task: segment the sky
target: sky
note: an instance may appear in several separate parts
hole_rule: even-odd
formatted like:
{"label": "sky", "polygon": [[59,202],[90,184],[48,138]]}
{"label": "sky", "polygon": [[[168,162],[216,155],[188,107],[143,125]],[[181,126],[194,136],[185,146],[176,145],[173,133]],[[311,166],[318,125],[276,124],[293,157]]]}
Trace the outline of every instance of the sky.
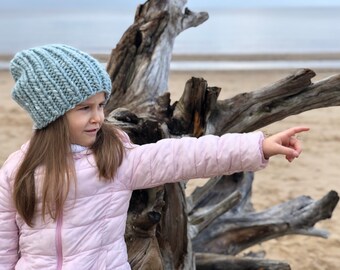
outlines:
{"label": "sky", "polygon": [[[119,7],[120,10],[135,8],[140,3],[145,3],[141,0],[64,0],[2,0],[1,2],[0,11],[17,10],[31,10],[62,9],[60,10],[71,9],[83,10],[94,9],[103,10],[110,8]],[[325,6],[340,6],[340,0],[280,0],[282,1],[274,0],[187,0],[187,7],[194,9],[206,9],[235,8],[279,7],[302,7]]]}

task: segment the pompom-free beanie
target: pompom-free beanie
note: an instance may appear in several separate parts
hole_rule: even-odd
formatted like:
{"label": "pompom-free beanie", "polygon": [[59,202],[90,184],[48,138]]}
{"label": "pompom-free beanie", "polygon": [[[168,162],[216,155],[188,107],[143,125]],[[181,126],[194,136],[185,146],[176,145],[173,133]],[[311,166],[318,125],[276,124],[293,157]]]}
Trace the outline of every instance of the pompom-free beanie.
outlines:
{"label": "pompom-free beanie", "polygon": [[107,100],[111,93],[111,82],[108,74],[99,62],[91,56],[72,47],[60,44],[52,44],[33,48],[19,52],[15,55],[10,64],[10,70],[13,77],[16,82],[12,92],[12,98],[31,115],[34,122],[34,128],[39,129],[43,128],[71,109],[88,98],[99,92],[104,92]]}

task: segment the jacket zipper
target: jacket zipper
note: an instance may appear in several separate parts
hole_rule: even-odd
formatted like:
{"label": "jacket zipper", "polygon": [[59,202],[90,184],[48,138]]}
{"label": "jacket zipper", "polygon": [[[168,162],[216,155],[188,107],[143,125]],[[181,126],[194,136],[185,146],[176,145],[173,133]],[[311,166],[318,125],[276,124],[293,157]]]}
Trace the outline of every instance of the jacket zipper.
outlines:
{"label": "jacket zipper", "polygon": [[57,260],[57,270],[61,270],[62,269],[63,259],[62,244],[62,240],[61,231],[63,219],[63,215],[62,214],[58,216],[56,230],[55,240],[56,244]]}

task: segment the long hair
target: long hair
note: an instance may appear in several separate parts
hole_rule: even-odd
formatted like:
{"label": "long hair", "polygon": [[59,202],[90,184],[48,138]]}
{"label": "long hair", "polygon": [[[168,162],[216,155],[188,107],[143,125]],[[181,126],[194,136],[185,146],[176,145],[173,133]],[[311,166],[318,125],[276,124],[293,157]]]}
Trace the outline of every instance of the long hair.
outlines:
{"label": "long hair", "polygon": [[[62,116],[43,129],[35,130],[29,144],[29,146],[16,174],[14,184],[13,195],[16,207],[19,214],[29,226],[33,227],[33,219],[36,212],[37,197],[36,192],[41,192],[42,204],[42,214],[44,219],[47,214],[55,221],[58,217],[62,215],[63,207],[69,192],[71,183],[76,184],[76,174],[71,151],[71,144],[66,117]],[[124,153],[124,148],[117,129],[111,125],[104,122],[91,149],[95,157],[100,178],[106,181],[112,180],[118,168],[122,161]],[[43,173],[41,189],[36,189],[35,174],[41,172]]]}

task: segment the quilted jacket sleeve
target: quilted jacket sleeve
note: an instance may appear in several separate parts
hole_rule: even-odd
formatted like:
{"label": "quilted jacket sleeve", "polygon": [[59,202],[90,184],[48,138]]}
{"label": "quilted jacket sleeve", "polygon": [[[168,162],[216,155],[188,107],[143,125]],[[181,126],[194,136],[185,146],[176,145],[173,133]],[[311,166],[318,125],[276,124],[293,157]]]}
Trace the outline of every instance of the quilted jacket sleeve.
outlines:
{"label": "quilted jacket sleeve", "polygon": [[15,221],[16,211],[12,197],[12,194],[9,182],[10,182],[8,175],[6,171],[6,166],[4,165],[0,170],[0,270],[14,269],[18,259],[18,228]]}
{"label": "quilted jacket sleeve", "polygon": [[140,146],[136,146],[127,151],[126,158],[119,170],[118,176],[123,182],[126,187],[130,189],[140,189],[152,187],[166,183],[197,178],[204,178],[226,174],[230,174],[241,171],[255,171],[264,168],[267,163],[263,156],[262,147],[263,133],[259,132],[254,133],[236,134],[227,134],[220,137],[209,135],[198,138],[187,137],[179,139],[164,139],[152,144],[148,144]]}

